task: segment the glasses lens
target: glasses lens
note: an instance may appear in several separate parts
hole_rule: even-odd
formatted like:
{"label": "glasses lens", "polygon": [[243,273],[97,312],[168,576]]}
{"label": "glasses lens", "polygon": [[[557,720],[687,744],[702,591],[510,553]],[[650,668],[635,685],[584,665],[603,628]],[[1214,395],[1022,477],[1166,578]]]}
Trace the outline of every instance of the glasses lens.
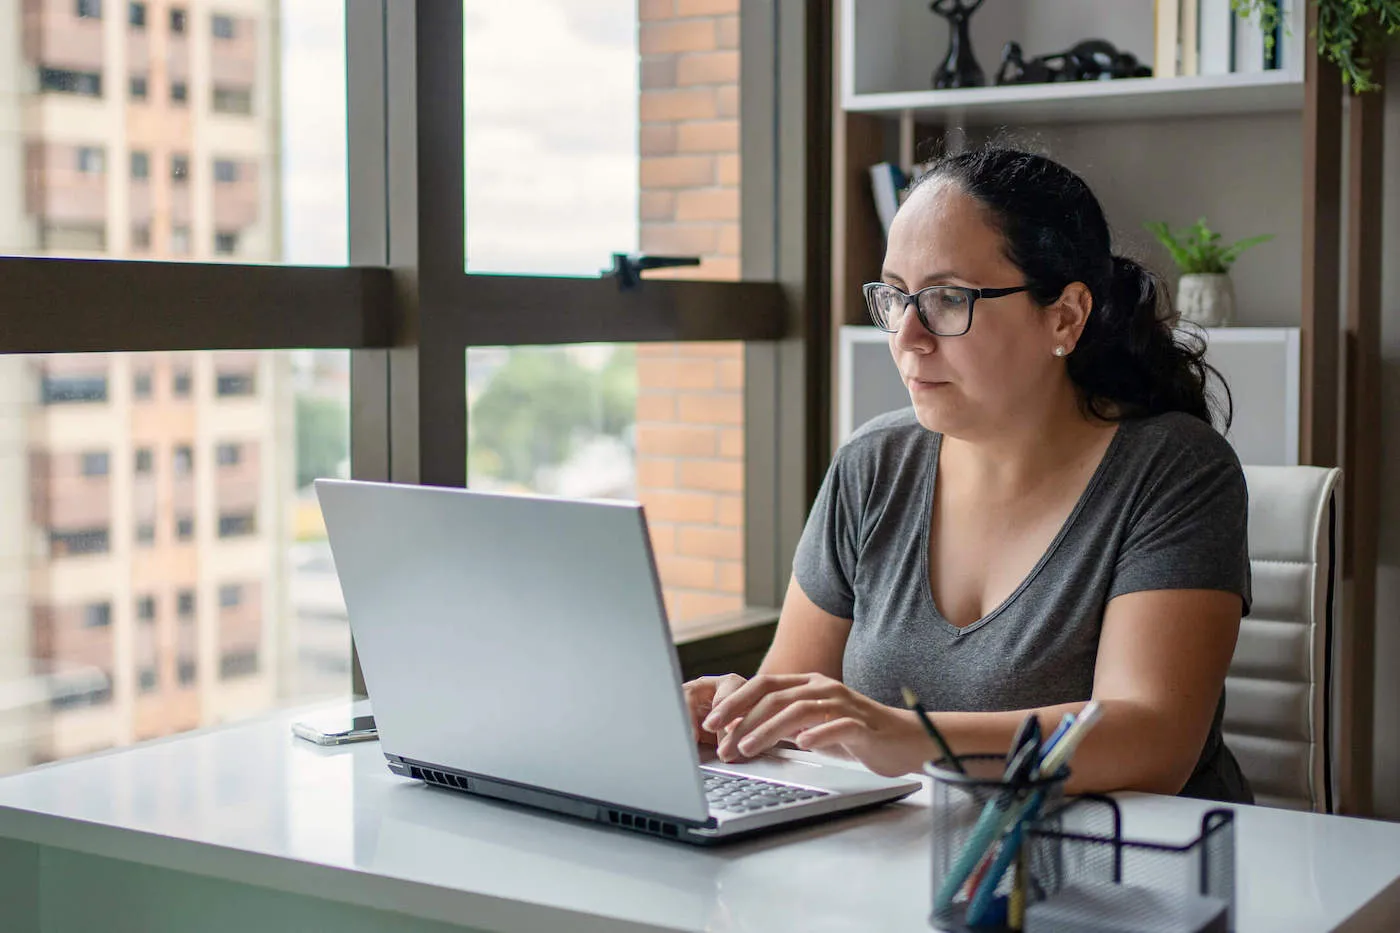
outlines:
{"label": "glasses lens", "polygon": [[867,302],[873,321],[878,327],[891,332],[898,330],[906,309],[905,296],[897,289],[889,285],[877,284],[866,289]]}
{"label": "glasses lens", "polygon": [[968,331],[970,303],[967,293],[957,288],[949,287],[935,287],[922,292],[919,297],[919,309],[924,322],[933,334],[941,336],[956,336]]}

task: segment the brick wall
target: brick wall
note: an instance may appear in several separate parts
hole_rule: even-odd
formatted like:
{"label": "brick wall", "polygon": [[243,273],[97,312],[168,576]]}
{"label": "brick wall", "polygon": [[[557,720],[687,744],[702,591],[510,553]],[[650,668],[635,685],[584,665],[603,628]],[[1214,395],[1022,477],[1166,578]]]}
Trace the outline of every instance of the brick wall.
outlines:
{"label": "brick wall", "polygon": [[[743,608],[743,351],[740,343],[645,344],[638,348],[637,448],[639,497],[646,507],[669,613],[678,626]],[[640,169],[641,249],[651,254],[701,256],[702,267],[679,270],[677,278],[738,279],[739,275],[739,187],[738,54],[739,0],[639,0],[641,26]]]}

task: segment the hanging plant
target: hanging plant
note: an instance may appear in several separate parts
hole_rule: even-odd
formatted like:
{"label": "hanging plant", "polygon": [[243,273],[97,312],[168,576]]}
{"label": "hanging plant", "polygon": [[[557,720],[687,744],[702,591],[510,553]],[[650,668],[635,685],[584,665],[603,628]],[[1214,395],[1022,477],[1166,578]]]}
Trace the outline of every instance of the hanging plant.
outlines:
{"label": "hanging plant", "polygon": [[[1374,66],[1385,63],[1383,51],[1388,42],[1400,35],[1400,0],[1298,0],[1298,2],[1314,2],[1317,8],[1317,46],[1321,56],[1337,65],[1347,86],[1356,93],[1374,90],[1380,86],[1373,76]],[[1240,16],[1256,16],[1269,43],[1281,17],[1280,0],[1230,0],[1234,9]]]}

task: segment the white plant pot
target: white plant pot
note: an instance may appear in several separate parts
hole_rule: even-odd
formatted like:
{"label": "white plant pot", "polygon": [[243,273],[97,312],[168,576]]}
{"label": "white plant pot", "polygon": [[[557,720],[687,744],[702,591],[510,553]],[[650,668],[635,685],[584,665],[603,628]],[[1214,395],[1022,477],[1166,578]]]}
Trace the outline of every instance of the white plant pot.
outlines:
{"label": "white plant pot", "polygon": [[1184,274],[1180,276],[1176,294],[1176,310],[1182,319],[1204,327],[1218,327],[1230,324],[1234,316],[1234,295],[1232,281],[1227,273],[1204,273],[1200,274]]}

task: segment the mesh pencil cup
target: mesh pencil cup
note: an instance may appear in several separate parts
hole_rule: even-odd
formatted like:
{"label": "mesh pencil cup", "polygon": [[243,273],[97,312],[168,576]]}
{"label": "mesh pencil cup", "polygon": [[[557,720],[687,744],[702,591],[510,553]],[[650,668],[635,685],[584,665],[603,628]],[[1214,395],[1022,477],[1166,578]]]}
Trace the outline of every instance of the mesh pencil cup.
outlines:
{"label": "mesh pencil cup", "polygon": [[937,930],[968,931],[969,911],[979,908],[995,913],[1006,910],[1017,873],[1011,855],[1020,847],[1030,859],[1036,854],[1023,844],[1030,821],[1058,809],[1070,771],[1065,766],[1056,774],[1009,785],[1003,778],[1007,761],[998,754],[957,756],[966,774],[949,767],[946,758],[927,764],[924,770],[932,779],[932,909],[930,921]]}

